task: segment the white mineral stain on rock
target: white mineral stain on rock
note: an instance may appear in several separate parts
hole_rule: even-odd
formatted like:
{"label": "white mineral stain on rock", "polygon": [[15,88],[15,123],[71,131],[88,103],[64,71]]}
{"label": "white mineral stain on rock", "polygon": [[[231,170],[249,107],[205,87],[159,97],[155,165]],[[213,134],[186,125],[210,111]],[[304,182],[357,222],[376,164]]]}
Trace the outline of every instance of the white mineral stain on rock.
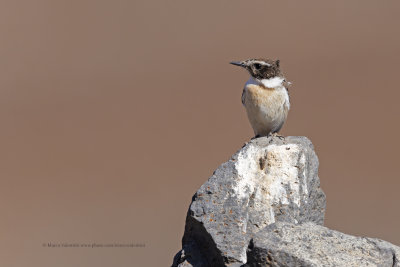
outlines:
{"label": "white mineral stain on rock", "polygon": [[233,188],[239,199],[244,199],[249,197],[254,190],[255,180],[260,174],[259,159],[260,157],[264,157],[265,151],[267,149],[259,149],[253,145],[249,145],[246,149],[244,149],[239,153],[237,161],[235,167],[238,173],[239,178],[237,184],[236,188]]}
{"label": "white mineral stain on rock", "polygon": [[[273,144],[265,147],[258,146],[250,144],[239,152],[235,165],[238,175],[236,183],[233,187],[234,195],[241,204],[248,206],[251,202],[253,212],[258,215],[252,218],[252,223],[261,229],[266,226],[275,222],[275,214],[274,207],[281,205],[287,205],[293,203],[300,207],[302,197],[300,193],[302,187],[303,193],[307,192],[305,162],[306,159],[304,153],[297,144],[277,145]],[[248,217],[245,222],[238,222],[238,224],[244,233],[247,229],[247,223]],[[240,252],[240,260],[246,263],[246,249]]]}
{"label": "white mineral stain on rock", "polygon": [[[262,208],[265,209],[265,203],[267,199],[270,204],[281,204],[286,205],[292,202],[299,206],[301,202],[300,187],[302,187],[304,194],[308,193],[305,176],[306,175],[304,154],[296,144],[290,144],[286,145],[270,145],[265,148],[260,149],[254,145],[250,145],[239,153],[235,166],[239,177],[237,184],[233,189],[239,199],[248,202],[251,195],[254,194],[254,209]],[[260,159],[265,161],[263,170],[260,164]],[[256,190],[256,184],[259,188],[261,183],[263,190]],[[275,220],[271,209],[271,221]],[[302,171],[301,176],[298,170]]]}
{"label": "white mineral stain on rock", "polygon": [[[297,164],[299,163],[299,155],[300,151],[298,146],[294,144],[289,145],[274,145],[268,146],[267,161],[267,178],[269,198],[273,204],[289,204],[291,201],[300,206],[300,182]],[[286,192],[288,188],[290,191]]]}
{"label": "white mineral stain on rock", "polygon": [[[300,169],[304,170],[303,171],[302,173],[303,175],[303,193],[306,197],[308,194],[307,178],[306,175],[306,158],[304,153],[302,153],[300,160],[299,170]],[[306,198],[305,196],[304,201],[307,202],[307,197]]]}

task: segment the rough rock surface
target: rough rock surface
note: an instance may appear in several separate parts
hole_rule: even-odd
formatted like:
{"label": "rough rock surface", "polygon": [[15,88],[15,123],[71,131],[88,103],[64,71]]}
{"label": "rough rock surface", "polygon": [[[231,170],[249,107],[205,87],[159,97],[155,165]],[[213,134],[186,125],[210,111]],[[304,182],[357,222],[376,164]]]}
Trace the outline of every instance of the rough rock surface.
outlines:
{"label": "rough rock surface", "polygon": [[[386,266],[385,263],[393,263],[397,252],[389,243],[372,239],[362,239],[342,234],[322,227],[326,203],[324,194],[320,187],[318,175],[318,159],[314,151],[312,143],[305,137],[287,137],[283,139],[276,137],[263,137],[252,140],[234,154],[230,160],[222,164],[194,195],[186,217],[185,232],[182,241],[182,249],[174,258],[172,267],[235,266],[353,266],[351,265],[340,265],[352,257],[354,262],[365,256],[360,262],[366,262],[373,266]],[[319,265],[322,261],[328,265]],[[366,248],[363,244],[371,244]],[[378,245],[372,246],[373,241]]]}
{"label": "rough rock surface", "polygon": [[194,195],[187,215],[185,231],[183,239],[183,250],[184,258],[193,265],[200,266],[215,266],[235,263],[241,265],[247,262],[246,251],[250,240],[258,231],[271,224],[280,221],[298,223],[311,221],[319,224],[323,224],[325,204],[325,197],[319,185],[318,170],[318,160],[314,152],[311,142],[305,137],[288,137],[284,139],[263,137],[251,141],[241,149],[227,162],[221,165],[201,188]]}
{"label": "rough rock surface", "polygon": [[343,266],[386,266],[390,267],[395,266],[400,266],[400,248],[382,240],[362,237],[357,237],[344,234],[313,223],[306,223],[298,225],[287,223],[277,223],[267,227],[261,231],[251,240],[247,253],[248,263],[243,266]]}

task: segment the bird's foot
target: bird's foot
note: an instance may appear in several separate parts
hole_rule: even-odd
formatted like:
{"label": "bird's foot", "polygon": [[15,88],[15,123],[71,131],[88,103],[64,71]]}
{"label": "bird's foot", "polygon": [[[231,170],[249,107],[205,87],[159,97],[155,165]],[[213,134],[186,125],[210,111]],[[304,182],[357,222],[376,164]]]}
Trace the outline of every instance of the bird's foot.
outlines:
{"label": "bird's foot", "polygon": [[283,140],[286,138],[284,136],[280,135],[276,132],[272,133],[270,133],[269,132],[268,137],[273,137],[271,138],[275,137],[280,138],[278,139]]}

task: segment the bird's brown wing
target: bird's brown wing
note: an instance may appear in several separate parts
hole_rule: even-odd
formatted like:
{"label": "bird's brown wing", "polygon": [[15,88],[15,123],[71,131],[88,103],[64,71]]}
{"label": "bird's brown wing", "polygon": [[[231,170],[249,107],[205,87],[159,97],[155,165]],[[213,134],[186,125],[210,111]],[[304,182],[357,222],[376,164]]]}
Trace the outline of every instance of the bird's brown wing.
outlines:
{"label": "bird's brown wing", "polygon": [[292,83],[285,80],[283,82],[283,86],[284,86],[288,94],[288,95],[290,99],[289,88],[292,84]]}
{"label": "bird's brown wing", "polygon": [[243,88],[241,99],[242,105],[244,105],[245,101],[245,88]]}

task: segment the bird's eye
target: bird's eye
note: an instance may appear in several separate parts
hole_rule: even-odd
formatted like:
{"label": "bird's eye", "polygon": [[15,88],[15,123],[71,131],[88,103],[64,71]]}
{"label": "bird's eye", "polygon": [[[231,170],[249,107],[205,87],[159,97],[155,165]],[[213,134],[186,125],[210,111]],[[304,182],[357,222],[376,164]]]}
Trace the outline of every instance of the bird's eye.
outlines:
{"label": "bird's eye", "polygon": [[261,64],[257,63],[255,63],[254,66],[257,70],[261,68]]}

